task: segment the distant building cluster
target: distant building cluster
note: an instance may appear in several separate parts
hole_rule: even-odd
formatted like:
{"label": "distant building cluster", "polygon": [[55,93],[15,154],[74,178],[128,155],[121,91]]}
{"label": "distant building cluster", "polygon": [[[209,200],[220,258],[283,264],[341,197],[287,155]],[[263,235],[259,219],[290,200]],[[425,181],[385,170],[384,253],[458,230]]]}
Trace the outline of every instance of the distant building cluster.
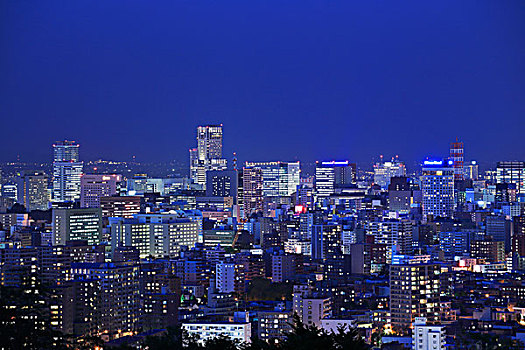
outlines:
{"label": "distant building cluster", "polygon": [[333,333],[342,328],[353,329],[372,347],[394,349],[418,349],[476,348],[478,339],[490,339],[502,348],[525,340],[525,161],[501,161],[483,172],[475,161],[465,161],[463,143],[456,139],[443,156],[426,158],[417,169],[408,169],[398,156],[367,165],[345,160],[319,160],[307,173],[298,161],[249,161],[239,165],[223,158],[223,125],[198,126],[195,148],[190,149],[189,177],[153,177],[145,173],[127,174],[99,172],[85,173],[78,143],[69,140],[54,143],[51,172],[4,169],[0,179],[0,286],[38,295],[45,310],[32,318],[36,328],[44,318],[52,329],[77,339],[101,338],[108,347],[126,344],[133,346],[142,334],[156,334],[176,325],[201,343],[222,335],[246,344],[256,337],[273,344],[284,341],[296,321]]}

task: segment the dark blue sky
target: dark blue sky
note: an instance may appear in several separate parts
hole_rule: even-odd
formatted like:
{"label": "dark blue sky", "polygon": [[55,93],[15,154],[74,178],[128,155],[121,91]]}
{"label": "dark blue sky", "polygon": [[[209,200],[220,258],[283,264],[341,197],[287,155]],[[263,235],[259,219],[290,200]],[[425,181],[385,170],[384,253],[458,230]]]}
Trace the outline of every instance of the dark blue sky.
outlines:
{"label": "dark blue sky", "polygon": [[501,159],[525,159],[525,1],[307,1],[255,1],[13,1],[0,1],[0,110],[2,130],[0,161],[14,160],[19,153],[22,160],[49,160],[54,139],[74,139],[80,141],[82,158],[129,159],[134,153],[140,161],[187,160],[187,150],[195,144],[195,126],[207,123],[224,123],[226,157],[236,150],[242,160],[347,158],[365,164],[379,154],[398,155],[409,163],[430,155],[447,155],[449,142],[458,135],[466,144],[466,157],[492,162]]}

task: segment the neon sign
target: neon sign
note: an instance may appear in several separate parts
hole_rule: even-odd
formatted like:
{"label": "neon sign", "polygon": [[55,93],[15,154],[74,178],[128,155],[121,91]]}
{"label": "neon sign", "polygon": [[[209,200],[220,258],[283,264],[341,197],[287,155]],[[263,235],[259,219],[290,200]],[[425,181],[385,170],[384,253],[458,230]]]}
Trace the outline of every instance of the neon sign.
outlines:
{"label": "neon sign", "polygon": [[349,163],[348,159],[347,161],[324,161],[320,163],[323,165],[348,165]]}

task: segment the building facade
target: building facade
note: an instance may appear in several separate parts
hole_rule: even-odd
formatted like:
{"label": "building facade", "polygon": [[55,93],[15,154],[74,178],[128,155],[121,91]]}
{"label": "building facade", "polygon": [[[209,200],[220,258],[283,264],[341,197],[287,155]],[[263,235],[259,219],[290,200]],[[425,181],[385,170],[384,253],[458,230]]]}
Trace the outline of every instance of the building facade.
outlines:
{"label": "building facade", "polygon": [[79,145],[73,141],[62,141],[54,143],[53,147],[54,154],[53,163],[53,183],[52,200],[55,202],[73,202],[80,199],[80,189],[81,177],[83,169],[83,164],[79,159]]}
{"label": "building facade", "polygon": [[497,163],[496,172],[496,183],[500,183],[515,184],[518,193],[524,193],[525,189],[525,162],[521,161],[502,161]]}
{"label": "building facade", "polygon": [[24,174],[24,187],[23,191],[24,205],[28,211],[37,210],[47,210],[49,205],[48,180],[47,176],[42,172],[32,172]]}
{"label": "building facade", "polygon": [[193,148],[189,150],[190,158],[190,176],[194,183],[201,185],[204,188],[206,188],[206,175],[207,171],[216,170],[225,170],[227,167],[227,160],[222,158],[222,150],[223,128],[222,124],[220,125],[215,125],[199,126],[197,129],[197,148]]}
{"label": "building facade", "polygon": [[452,167],[453,161],[445,159],[443,160],[427,160],[423,162],[422,189],[422,195],[423,213],[424,217],[432,216],[433,217],[452,217],[454,209],[454,168]]}
{"label": "building facade", "polygon": [[117,193],[118,185],[122,180],[122,176],[114,174],[84,174],[81,178],[81,193],[80,200],[82,208],[96,208],[100,207],[100,199],[103,197],[107,197],[115,195]]}
{"label": "building facade", "polygon": [[65,209],[59,208],[54,208],[52,214],[52,222],[53,232],[52,245],[65,245],[68,241],[81,240],[85,240],[91,245],[98,244],[101,242],[102,228],[102,216],[100,208]]}
{"label": "building facade", "polygon": [[390,267],[390,306],[391,322],[393,330],[402,334],[407,332],[414,321],[416,317],[426,317],[430,323],[437,323],[440,319],[440,265],[429,262],[429,257],[396,257]]}

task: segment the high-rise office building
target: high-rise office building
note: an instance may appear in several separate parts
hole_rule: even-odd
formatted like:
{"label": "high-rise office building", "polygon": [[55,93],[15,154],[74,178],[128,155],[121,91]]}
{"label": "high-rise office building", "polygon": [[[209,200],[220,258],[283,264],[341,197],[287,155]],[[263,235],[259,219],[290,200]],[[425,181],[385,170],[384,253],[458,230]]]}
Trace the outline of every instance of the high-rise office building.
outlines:
{"label": "high-rise office building", "polygon": [[444,160],[427,160],[423,162],[422,187],[423,215],[426,217],[430,216],[437,217],[452,217],[454,209],[454,170],[452,160],[442,159]]}
{"label": "high-rise office building", "polygon": [[497,163],[496,172],[496,183],[502,183],[515,184],[518,193],[525,193],[525,162],[521,161],[502,161]]}
{"label": "high-rise office building", "polygon": [[460,142],[456,137],[456,141],[450,144],[450,160],[452,160],[452,165],[454,169],[454,181],[460,181],[464,179],[464,146],[463,142]]}
{"label": "high-rise office building", "polygon": [[246,168],[246,166],[243,170],[243,200],[244,216],[249,217],[252,213],[262,212],[263,208],[263,185],[262,170],[259,168]]}
{"label": "high-rise office building", "polygon": [[53,147],[54,154],[53,167],[53,193],[52,200],[55,202],[73,202],[80,199],[80,186],[83,164],[79,159],[79,145],[73,141],[62,141],[54,143]]}
{"label": "high-rise office building", "polygon": [[278,161],[276,162],[246,162],[246,168],[257,168],[261,169],[262,175],[262,193],[264,197],[270,197],[289,196],[296,192],[297,188],[300,184],[300,162],[284,162]]}
{"label": "high-rise office building", "polygon": [[382,189],[387,189],[390,183],[392,177],[401,177],[406,175],[406,171],[405,164],[401,162],[396,158],[392,158],[391,161],[384,162],[382,161],[374,164],[374,183],[378,184]]}
{"label": "high-rise office building", "polygon": [[114,174],[84,174],[81,178],[81,193],[80,200],[82,208],[96,208],[100,207],[100,201],[101,197],[107,197],[115,195],[117,193],[118,185],[122,180],[122,176]]}
{"label": "high-rise office building", "polygon": [[469,238],[469,233],[460,231],[440,231],[437,236],[439,244],[440,250],[442,250],[446,258],[453,258],[456,256],[466,256],[470,253]]}
{"label": "high-rise office building", "polygon": [[378,221],[369,221],[365,222],[365,231],[367,235],[374,236],[374,244],[383,244],[387,246],[386,257],[387,264],[391,262],[393,254],[412,254],[412,230],[413,226],[411,221],[407,220],[389,219],[388,220]]}
{"label": "high-rise office building", "polygon": [[24,205],[28,211],[37,210],[47,210],[49,202],[48,187],[48,180],[46,175],[42,172],[32,172],[24,174],[24,184],[23,193]]}
{"label": "high-rise office building", "polygon": [[111,217],[115,217],[132,218],[134,214],[140,213],[141,205],[141,199],[144,197],[136,196],[112,196],[108,197],[100,197],[100,206],[102,210],[102,216],[106,218]]}
{"label": "high-rise office building", "polygon": [[215,159],[222,158],[222,141],[223,135],[222,124],[220,125],[215,125],[199,126],[197,129],[197,141],[198,157],[200,160]]}
{"label": "high-rise office building", "polygon": [[490,237],[486,237],[485,239],[473,240],[470,244],[470,257],[477,259],[483,259],[494,263],[497,262],[503,262],[505,258],[505,242],[501,241],[497,241]]}
{"label": "high-rise office building", "polygon": [[271,278],[273,283],[278,283],[285,282],[290,279],[294,277],[296,270],[296,259],[294,255],[278,254],[280,255],[271,255]]}
{"label": "high-rise office building", "polygon": [[390,183],[388,187],[388,194],[389,208],[391,211],[395,211],[399,213],[406,214],[410,212],[411,208],[416,202],[420,202],[421,192],[418,187],[410,183],[408,177],[394,177],[390,179]]}
{"label": "high-rise office building", "polygon": [[429,323],[437,323],[440,319],[440,265],[431,262],[428,256],[417,257],[401,256],[395,258],[390,268],[390,304],[391,322],[393,330],[399,333],[407,333],[416,317],[426,317]]}
{"label": "high-rise office building", "polygon": [[52,222],[53,232],[52,245],[65,245],[68,241],[81,240],[85,240],[91,245],[100,243],[102,231],[102,217],[100,208],[65,209],[61,208],[54,208],[52,214]]}
{"label": "high-rise office building", "polygon": [[346,160],[347,161],[328,161],[316,162],[315,179],[315,188],[317,196],[324,197],[330,196],[330,195],[335,193],[335,188],[349,185],[356,181],[356,170],[355,165]]}
{"label": "high-rise office building", "polygon": [[180,215],[172,214],[136,214],[133,219],[117,218],[110,219],[111,233],[111,242],[113,252],[120,246],[131,246],[138,249],[141,258],[150,256],[159,257],[163,257],[167,256],[174,257],[180,253],[182,246],[193,248],[199,237],[200,227],[199,222],[190,220],[189,218],[181,218]]}
{"label": "high-rise office building", "polygon": [[492,215],[488,215],[485,220],[485,229],[486,235],[492,237],[494,241],[504,242],[505,250],[507,252],[511,251],[511,241],[513,228],[513,224],[512,220],[508,220],[506,217],[502,216]]}
{"label": "high-rise office building", "polygon": [[227,160],[222,158],[222,148],[223,128],[222,124],[216,125],[199,126],[197,129],[197,148],[190,149],[190,176],[194,182],[203,186],[204,188],[206,185],[206,172],[212,170],[225,170],[227,166]]}
{"label": "high-rise office building", "polygon": [[211,197],[232,197],[235,199],[237,196],[237,187],[238,175],[237,171],[233,170],[229,170],[219,171],[213,170],[207,172],[206,177],[207,177],[206,184],[206,196]]}
{"label": "high-rise office building", "polygon": [[20,202],[19,193],[19,184],[13,181],[10,181],[2,185],[1,191],[2,197],[3,197],[11,199],[16,202]]}

